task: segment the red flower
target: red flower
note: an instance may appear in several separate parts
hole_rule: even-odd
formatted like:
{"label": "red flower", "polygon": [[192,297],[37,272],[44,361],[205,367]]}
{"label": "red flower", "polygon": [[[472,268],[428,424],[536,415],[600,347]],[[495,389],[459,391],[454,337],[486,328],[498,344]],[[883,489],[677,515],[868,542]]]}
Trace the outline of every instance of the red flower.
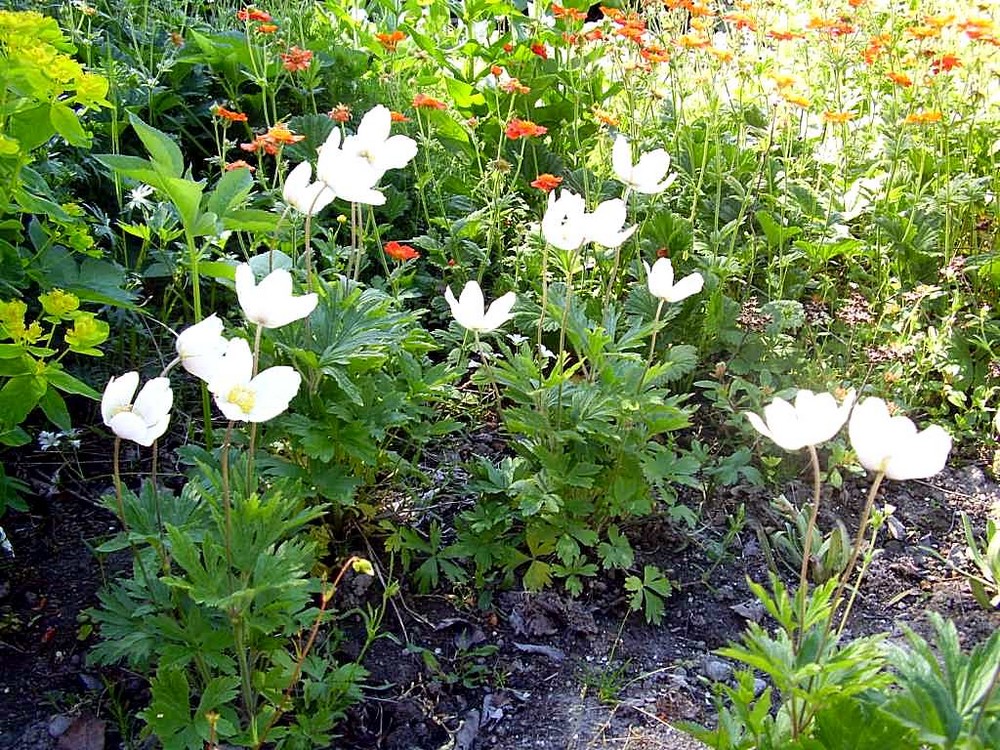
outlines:
{"label": "red flower", "polygon": [[245,168],[249,170],[252,174],[256,169],[244,160],[241,159],[236,161],[224,164],[223,170],[227,172]]}
{"label": "red flower", "polygon": [[221,105],[216,105],[212,111],[215,116],[220,118],[229,122],[247,122],[248,118],[246,114],[230,110]]}
{"label": "red flower", "polygon": [[507,126],[505,132],[507,137],[512,140],[516,140],[522,138],[534,137],[543,135],[548,132],[546,127],[538,125],[533,122],[514,117]]}
{"label": "red flower", "polygon": [[334,121],[341,124],[347,123],[351,118],[351,109],[345,104],[342,103],[335,106],[327,115]]}
{"label": "red flower", "polygon": [[304,140],[305,136],[295,134],[282,123],[278,123],[269,129],[265,137],[276,143],[285,145],[289,144],[293,144],[298,142]]}
{"label": "red flower", "polygon": [[954,69],[963,66],[961,62],[955,55],[946,54],[932,60],[930,67],[931,72],[936,75],[942,72],[948,72]]}
{"label": "red flower", "polygon": [[257,31],[262,34],[271,34],[277,31],[279,27],[275,24],[268,23],[264,23],[257,26]]}
{"label": "red flower", "polygon": [[397,111],[391,111],[390,116],[391,122],[400,122],[402,123],[411,121],[408,117],[402,113]]}
{"label": "red flower", "polygon": [[394,52],[397,48],[398,44],[406,38],[406,35],[398,29],[390,33],[379,33],[375,35],[378,40],[387,51]]}
{"label": "red flower", "polygon": [[540,43],[535,43],[530,46],[531,52],[537,56],[547,61],[549,58],[547,50],[544,44]]}
{"label": "red flower", "polygon": [[508,42],[504,44],[502,48],[505,53],[509,54],[513,52],[514,48],[513,44]]}
{"label": "red flower", "polygon": [[400,261],[407,261],[421,257],[419,252],[409,245],[399,243],[398,241],[390,241],[385,244],[384,249],[387,254],[394,259]]}
{"label": "red flower", "polygon": [[442,110],[447,109],[448,105],[444,102],[434,97],[421,93],[417,93],[412,100],[412,106],[415,108],[424,108]]}
{"label": "red flower", "polygon": [[562,183],[563,178],[547,173],[543,173],[530,183],[531,186],[547,193],[556,188]]}
{"label": "red flower", "polygon": [[237,11],[237,19],[244,22],[255,21],[265,23],[272,21],[272,16],[265,11],[259,10],[252,7],[245,7]]}
{"label": "red flower", "polygon": [[520,81],[516,78],[510,78],[510,79],[499,84],[499,88],[503,91],[510,94],[518,93],[519,94],[527,94],[531,91],[530,87],[520,83]]}
{"label": "red flower", "polygon": [[288,52],[280,55],[284,68],[290,72],[294,72],[307,70],[310,66],[313,55],[312,51],[307,50],[303,50],[296,46],[292,46]]}
{"label": "red flower", "polygon": [[912,86],[913,82],[909,75],[905,73],[891,72],[887,74],[887,78],[897,85],[904,88]]}
{"label": "red flower", "polygon": [[571,8],[566,8],[556,3],[552,3],[550,7],[554,17],[557,18],[567,18],[576,21],[585,21],[587,14],[582,10]]}

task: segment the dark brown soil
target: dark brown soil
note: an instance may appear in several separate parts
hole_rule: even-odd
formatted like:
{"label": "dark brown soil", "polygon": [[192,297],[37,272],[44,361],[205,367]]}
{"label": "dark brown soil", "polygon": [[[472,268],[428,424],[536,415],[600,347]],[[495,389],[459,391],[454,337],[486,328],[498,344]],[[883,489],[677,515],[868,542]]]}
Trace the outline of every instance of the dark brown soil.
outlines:
{"label": "dark brown soil", "polygon": [[[599,579],[577,601],[557,593],[499,592],[490,611],[477,609],[470,597],[403,594],[384,621],[394,637],[379,639],[364,661],[371,673],[369,699],[351,709],[336,747],[432,750],[595,748],[694,748],[700,746],[670,726],[678,721],[712,721],[711,678],[726,678],[734,666],[711,652],[739,636],[748,618],[760,616],[746,579],[766,582],[768,565],[757,531],[774,522],[764,511],[772,492],[739,486],[716,493],[700,510],[709,525],[690,535],[654,521],[632,529],[638,565],[657,564],[677,584],[661,626],[650,626],[628,610],[620,575]],[[0,750],[42,750],[59,746],[53,736],[80,716],[105,722],[109,747],[120,747],[115,707],[142,701],[142,682],[110,671],[103,674],[87,668],[84,657],[90,639],[78,616],[94,603],[104,575],[90,549],[113,529],[114,519],[96,504],[96,495],[79,490],[36,500],[30,513],[7,513],[2,522],[16,549],[16,559],[0,561]],[[967,566],[960,516],[966,512],[981,531],[985,517],[1000,505],[1000,488],[978,464],[948,470],[930,482],[885,483],[878,500],[896,507],[892,534],[885,532],[849,625],[854,635],[884,630],[896,637],[904,624],[926,634],[926,612],[935,610],[953,619],[969,645],[1000,627],[1000,613],[981,610],[955,567]],[[862,482],[852,483],[825,498],[823,524],[838,516],[852,530],[867,488]],[[730,540],[721,559],[711,561],[709,552],[727,530],[726,521],[742,503],[752,520]],[[783,489],[788,498],[805,502],[809,491],[795,483]],[[429,648],[441,664],[441,670],[429,670],[418,651]]]}

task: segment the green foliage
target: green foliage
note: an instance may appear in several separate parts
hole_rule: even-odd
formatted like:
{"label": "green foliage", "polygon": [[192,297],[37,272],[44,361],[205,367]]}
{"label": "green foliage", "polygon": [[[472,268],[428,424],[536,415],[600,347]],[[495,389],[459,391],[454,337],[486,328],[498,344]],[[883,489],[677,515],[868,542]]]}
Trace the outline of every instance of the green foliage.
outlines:
{"label": "green foliage", "polygon": [[963,573],[969,582],[973,594],[977,602],[985,609],[1000,609],[1000,524],[993,518],[987,520],[985,539],[981,542],[976,540],[968,517],[964,513],[962,518],[967,552],[975,565],[976,571]]}
{"label": "green foliage", "polygon": [[[305,507],[300,486],[290,481],[275,482],[261,494],[245,495],[236,490],[228,501],[223,493],[229,492],[218,467],[202,463],[199,476],[189,481],[177,497],[147,482],[138,496],[125,490],[122,500],[127,530],[98,548],[103,554],[130,546],[136,553],[132,574],[101,591],[99,607],[89,612],[104,638],[90,655],[100,665],[125,661],[131,668],[154,673],[150,679],[151,703],[140,715],[149,731],[169,750],[197,750],[205,743],[223,740],[233,746],[259,748],[266,740],[286,747],[308,747],[331,740],[330,733],[348,705],[358,699],[366,672],[356,663],[338,664],[329,653],[320,658],[310,650],[312,632],[336,618],[326,606],[335,593],[326,582],[310,576],[317,559],[314,544],[301,532],[324,511],[321,506]],[[246,462],[237,460],[232,470],[246,472]],[[118,500],[106,496],[107,507],[118,510]],[[277,723],[286,714],[295,721]]]}
{"label": "green foliage", "polygon": [[673,588],[671,583],[655,565],[645,565],[642,578],[635,576],[626,577],[625,584],[625,590],[631,593],[629,604],[632,611],[642,610],[646,621],[659,625],[664,613],[664,602],[672,592]]}

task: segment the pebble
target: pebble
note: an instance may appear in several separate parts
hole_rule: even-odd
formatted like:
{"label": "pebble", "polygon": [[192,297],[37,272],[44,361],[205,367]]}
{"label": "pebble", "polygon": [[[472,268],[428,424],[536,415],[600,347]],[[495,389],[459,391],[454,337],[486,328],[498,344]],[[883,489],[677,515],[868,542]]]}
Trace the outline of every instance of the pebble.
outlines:
{"label": "pebble", "polygon": [[753,684],[753,690],[755,696],[760,696],[764,691],[767,687],[767,682],[763,679],[759,678],[755,678]]}
{"label": "pebble", "polygon": [[53,717],[48,723],[47,730],[50,736],[54,738],[60,737],[68,730],[72,723],[72,718],[64,714],[60,714]]}
{"label": "pebble", "polygon": [[722,682],[728,680],[732,674],[732,666],[726,662],[716,658],[708,657],[701,663],[701,673],[709,679],[715,682]]}

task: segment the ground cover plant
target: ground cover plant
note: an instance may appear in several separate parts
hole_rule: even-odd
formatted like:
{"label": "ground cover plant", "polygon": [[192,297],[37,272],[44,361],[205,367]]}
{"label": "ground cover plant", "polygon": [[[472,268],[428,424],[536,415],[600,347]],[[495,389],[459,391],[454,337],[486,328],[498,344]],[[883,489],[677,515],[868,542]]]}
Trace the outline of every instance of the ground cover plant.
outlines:
{"label": "ground cover plant", "polygon": [[[704,675],[717,684],[715,702],[686,717],[691,735],[716,748],[988,747],[1000,745],[1000,639],[971,640],[944,617],[866,631],[856,616],[887,545],[908,538],[892,500],[903,482],[934,479],[949,462],[1000,471],[1000,243],[1000,15],[990,4],[864,0],[584,4],[403,0],[193,4],[162,0],[37,2],[0,10],[0,525],[17,530],[68,487],[116,525],[88,538],[107,575],[80,620],[88,667],[137,675],[136,687],[107,699],[123,746],[293,748],[381,745],[389,738],[361,734],[358,705],[384,688],[371,677],[372,654],[391,643],[418,660],[437,693],[503,689],[502,647],[463,630],[450,657],[411,638],[405,624],[415,602],[447,598],[468,618],[535,635],[510,593],[572,613],[589,602],[621,617],[612,658],[629,623],[658,632],[694,586],[709,597],[754,528],[767,565],[731,578],[761,610],[714,647],[745,670]],[[957,548],[935,549],[974,607],[997,626],[1000,505],[953,518]],[[4,576],[17,576],[23,537],[0,527]],[[697,574],[664,550],[669,538],[702,551]],[[13,610],[0,621],[0,645],[33,627]],[[626,667],[586,679],[612,700]],[[27,469],[38,454],[63,457],[42,480]],[[750,488],[766,501],[728,507],[726,496]],[[462,748],[487,739],[448,727]],[[465,728],[496,719],[485,702]]]}

